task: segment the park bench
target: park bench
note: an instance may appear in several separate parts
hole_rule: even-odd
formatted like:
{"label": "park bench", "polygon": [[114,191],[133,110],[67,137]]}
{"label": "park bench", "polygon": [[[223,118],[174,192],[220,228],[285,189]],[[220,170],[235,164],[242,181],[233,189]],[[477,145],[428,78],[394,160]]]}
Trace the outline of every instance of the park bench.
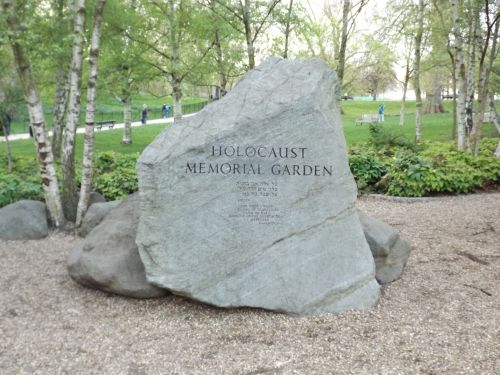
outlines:
{"label": "park bench", "polygon": [[378,123],[379,121],[379,117],[378,115],[368,114],[363,114],[360,118],[355,121],[355,125],[362,125],[363,123],[374,124]]}
{"label": "park bench", "polygon": [[99,130],[101,130],[103,126],[108,126],[109,129],[112,129],[114,126],[116,122],[115,120],[107,120],[105,121],[99,121],[95,123],[96,128]]}

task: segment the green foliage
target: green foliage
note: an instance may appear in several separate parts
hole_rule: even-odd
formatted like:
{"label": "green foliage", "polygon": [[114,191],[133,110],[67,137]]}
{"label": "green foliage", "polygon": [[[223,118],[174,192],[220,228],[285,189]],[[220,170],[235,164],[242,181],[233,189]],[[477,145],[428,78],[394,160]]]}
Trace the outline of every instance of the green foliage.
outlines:
{"label": "green foliage", "polygon": [[122,154],[110,151],[101,153],[96,157],[94,174],[95,176],[95,190],[104,195],[107,200],[114,200],[123,198],[132,193],[138,190],[138,184],[137,175],[135,171],[135,165],[139,154]]}
{"label": "green foliage", "polygon": [[369,138],[368,143],[377,149],[383,148],[388,152],[391,148],[398,147],[406,148],[412,150],[416,150],[416,144],[408,139],[402,132],[395,129],[387,129],[384,125],[380,124],[371,124],[369,127]]}
{"label": "green foliage", "polygon": [[[351,168],[358,184],[358,188],[363,191],[371,191],[378,190],[389,195],[413,197],[418,197],[439,194],[454,194],[470,192],[500,183],[500,159],[492,155],[499,139],[483,139],[478,157],[456,149],[454,145],[450,143],[427,142],[422,145],[421,149],[410,149],[400,146],[395,148],[395,154],[391,156],[371,150],[364,151],[365,158],[360,158],[353,154],[350,159]],[[385,174],[378,180],[374,172],[371,180],[366,178],[367,172],[373,170],[372,164],[377,163],[386,167]]]}
{"label": "green foliage", "polygon": [[6,158],[2,157],[0,160],[0,207],[1,207],[22,199],[43,200],[44,195],[40,178],[38,176],[38,171],[36,161],[28,158],[15,158],[13,161],[15,165],[15,169],[10,173],[8,171]]}
{"label": "green foliage", "polygon": [[349,165],[357,183],[358,189],[365,191],[370,191],[375,190],[375,184],[386,174],[386,164],[382,161],[374,150],[369,149],[369,150],[354,149],[350,151],[349,160]]}
{"label": "green foliage", "polygon": [[43,200],[44,195],[41,182],[37,177],[29,177],[22,178],[15,174],[0,174],[0,207],[2,207],[22,199],[39,200]]}

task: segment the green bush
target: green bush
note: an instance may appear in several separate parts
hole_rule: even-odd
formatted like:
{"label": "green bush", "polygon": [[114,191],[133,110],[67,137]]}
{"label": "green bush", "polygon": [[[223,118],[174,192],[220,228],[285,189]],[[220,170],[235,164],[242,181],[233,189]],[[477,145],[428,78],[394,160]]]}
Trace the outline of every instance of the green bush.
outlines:
{"label": "green bush", "polygon": [[[350,154],[350,165],[360,190],[365,191],[380,191],[389,195],[415,197],[437,194],[454,194],[471,192],[483,188],[500,183],[500,159],[493,156],[493,152],[498,141],[494,139],[486,139],[482,141],[480,151],[477,157],[457,149],[453,144],[429,142],[422,144],[419,148],[414,150],[404,147],[395,147],[393,157],[381,151],[377,152],[372,149],[368,149],[360,153],[355,151]],[[372,164],[385,166],[385,173],[377,180],[377,174],[373,171]]]}
{"label": "green bush", "polygon": [[384,176],[387,170],[386,165],[373,150],[352,149],[350,153],[349,158],[349,165],[357,184],[359,190],[366,191],[373,191],[377,182]]}
{"label": "green bush", "polygon": [[391,154],[391,150],[395,148],[404,148],[416,151],[418,146],[413,142],[408,139],[401,131],[387,129],[381,124],[371,124],[369,127],[369,137],[368,144],[374,148],[385,153]]}
{"label": "green bush", "polygon": [[42,185],[39,178],[27,176],[21,177],[14,174],[8,174],[0,173],[0,207],[2,207],[22,199],[38,200],[43,201],[44,195]]}
{"label": "green bush", "polygon": [[121,199],[138,190],[138,182],[135,167],[138,158],[138,154],[122,154],[114,152],[104,152],[97,155],[94,168],[94,180],[95,190],[102,194],[108,200],[112,200]]}

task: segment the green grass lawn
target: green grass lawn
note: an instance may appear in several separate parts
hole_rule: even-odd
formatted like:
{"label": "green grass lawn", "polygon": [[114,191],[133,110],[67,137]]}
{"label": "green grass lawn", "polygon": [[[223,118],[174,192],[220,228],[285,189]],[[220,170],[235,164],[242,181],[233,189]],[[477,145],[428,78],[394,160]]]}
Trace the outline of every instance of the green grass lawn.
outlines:
{"label": "green grass lawn", "polygon": [[[96,132],[95,148],[97,152],[114,150],[123,153],[134,153],[141,152],[159,133],[166,125],[149,125],[133,128],[133,145],[125,145],[121,143],[123,129]],[[344,131],[348,145],[353,146],[367,141],[369,136],[369,125],[356,126],[354,121],[363,114],[376,114],[380,102],[354,101],[342,102],[344,115],[342,115]],[[451,101],[445,103],[445,107],[449,112],[441,114],[424,115],[422,128],[424,140],[447,141],[451,140],[452,114],[450,110],[452,105]],[[400,103],[395,101],[385,101],[385,119],[384,126],[402,134],[412,141],[415,136],[415,102],[407,102],[407,113],[404,127],[399,127],[399,109]],[[35,157],[35,148],[32,140],[20,140],[11,143],[12,152],[14,156],[26,156]],[[495,128],[492,124],[483,124],[483,135],[490,137],[497,136]],[[79,134],[77,138],[77,158],[81,160],[83,135]],[[0,141],[0,155],[5,155],[5,143]]]}

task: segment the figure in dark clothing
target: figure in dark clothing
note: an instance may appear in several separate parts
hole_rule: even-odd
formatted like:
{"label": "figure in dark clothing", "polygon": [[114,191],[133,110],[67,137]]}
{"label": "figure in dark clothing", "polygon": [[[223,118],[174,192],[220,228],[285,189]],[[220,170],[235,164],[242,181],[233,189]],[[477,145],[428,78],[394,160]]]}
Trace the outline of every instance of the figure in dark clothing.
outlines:
{"label": "figure in dark clothing", "polygon": [[147,120],[148,113],[148,109],[146,104],[143,104],[143,106],[141,114],[141,122],[144,126],[146,124]]}

